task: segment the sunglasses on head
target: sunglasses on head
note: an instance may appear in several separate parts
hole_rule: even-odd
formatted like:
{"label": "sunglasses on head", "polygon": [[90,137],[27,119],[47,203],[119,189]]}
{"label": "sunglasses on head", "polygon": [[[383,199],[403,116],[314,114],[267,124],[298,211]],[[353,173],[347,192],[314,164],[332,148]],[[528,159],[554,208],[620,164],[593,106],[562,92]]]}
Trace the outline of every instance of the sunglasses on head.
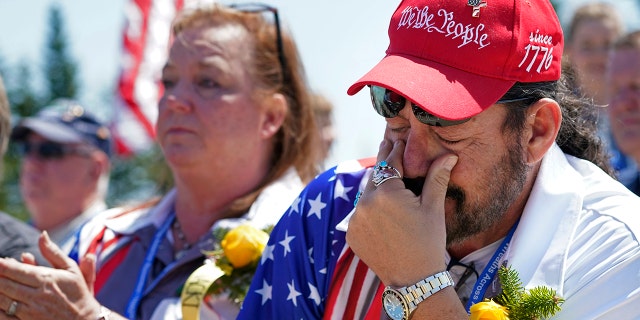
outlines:
{"label": "sunglasses on head", "polygon": [[21,143],[19,149],[20,153],[23,157],[29,155],[34,155],[43,160],[58,159],[64,158],[65,156],[73,154],[80,155],[88,155],[89,152],[86,147],[66,145],[53,142],[34,143],[25,141],[26,142]]}
{"label": "sunglasses on head", "polygon": [[[386,118],[392,118],[397,116],[404,107],[407,99],[401,95],[389,89],[380,86],[370,85],[370,93],[373,106],[377,113]],[[467,122],[470,118],[459,120],[449,120],[443,119],[429,113],[418,106],[415,103],[411,102],[412,110],[415,116],[421,123],[433,126],[443,127],[455,125]],[[502,99],[497,101],[496,103],[506,103],[518,101],[531,100],[531,97],[519,97],[521,98],[509,99]]]}
{"label": "sunglasses on head", "polygon": [[259,3],[244,3],[240,4],[233,4],[228,7],[242,12],[249,13],[259,13],[268,12],[273,13],[274,17],[274,24],[276,31],[276,42],[278,53],[278,59],[280,63],[282,76],[283,81],[286,82],[286,62],[284,54],[283,43],[280,24],[279,20],[279,16],[277,8],[265,4]]}

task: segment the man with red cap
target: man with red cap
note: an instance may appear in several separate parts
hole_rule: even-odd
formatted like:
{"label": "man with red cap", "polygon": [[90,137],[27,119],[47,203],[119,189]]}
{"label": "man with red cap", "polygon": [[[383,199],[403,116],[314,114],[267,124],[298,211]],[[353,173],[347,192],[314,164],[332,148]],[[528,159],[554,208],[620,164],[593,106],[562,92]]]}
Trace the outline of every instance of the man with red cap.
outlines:
{"label": "man with red cap", "polygon": [[353,96],[367,85],[375,111],[386,118],[387,125],[376,160],[345,162],[317,177],[301,194],[273,230],[238,319],[380,319],[385,314],[392,319],[468,319],[473,305],[501,294],[498,268],[505,265],[516,271],[525,290],[543,286],[554,290],[562,309],[554,316],[559,319],[640,319],[640,220],[637,214],[640,199],[609,175],[610,169],[593,124],[582,121],[581,113],[590,112],[592,106],[572,94],[560,72],[564,37],[556,13],[548,0],[402,0],[391,19],[387,55],[347,91]]}

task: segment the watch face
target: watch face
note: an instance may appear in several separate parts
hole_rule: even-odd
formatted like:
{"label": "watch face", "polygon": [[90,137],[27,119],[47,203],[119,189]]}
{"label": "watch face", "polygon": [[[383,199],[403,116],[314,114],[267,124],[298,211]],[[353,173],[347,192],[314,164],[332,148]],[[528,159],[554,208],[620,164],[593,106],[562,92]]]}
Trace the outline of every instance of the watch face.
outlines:
{"label": "watch face", "polygon": [[400,293],[394,290],[390,289],[386,289],[383,294],[382,298],[383,302],[383,307],[386,313],[391,319],[396,320],[400,320],[405,319],[405,313],[407,313],[407,308],[404,302]]}

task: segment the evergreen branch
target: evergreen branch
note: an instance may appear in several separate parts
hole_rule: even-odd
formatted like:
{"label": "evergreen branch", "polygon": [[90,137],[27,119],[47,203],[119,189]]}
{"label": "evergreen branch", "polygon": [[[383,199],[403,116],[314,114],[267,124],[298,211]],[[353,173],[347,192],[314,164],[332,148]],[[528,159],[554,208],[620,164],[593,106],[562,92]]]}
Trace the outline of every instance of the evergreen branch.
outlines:
{"label": "evergreen branch", "polygon": [[529,290],[524,288],[516,270],[509,267],[502,266],[498,271],[498,275],[502,286],[502,293],[494,300],[498,303],[507,308],[509,320],[530,320],[545,319],[551,317],[561,310],[561,305],[565,300],[557,296],[556,291],[551,288],[544,286],[538,286]]}
{"label": "evergreen branch", "polygon": [[557,297],[555,290],[545,286],[538,286],[525,293],[522,299],[522,306],[523,310],[529,317],[529,319],[544,319],[552,316],[561,310],[560,305],[565,301],[561,298]]}
{"label": "evergreen branch", "polygon": [[498,274],[502,288],[502,293],[495,299],[497,303],[501,304],[509,309],[517,308],[520,303],[521,298],[525,291],[518,274],[516,270],[503,266],[498,269]]}

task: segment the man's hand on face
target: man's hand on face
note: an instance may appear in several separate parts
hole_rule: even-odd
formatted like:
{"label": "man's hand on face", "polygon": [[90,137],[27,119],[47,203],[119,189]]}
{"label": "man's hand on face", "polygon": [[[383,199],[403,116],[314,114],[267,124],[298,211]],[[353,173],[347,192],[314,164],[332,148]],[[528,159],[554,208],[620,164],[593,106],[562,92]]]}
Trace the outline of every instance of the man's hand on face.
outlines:
{"label": "man's hand on face", "polygon": [[[389,179],[376,187],[372,181],[368,183],[358,203],[354,214],[350,220],[346,238],[349,245],[356,255],[366,263],[387,286],[405,286],[413,284],[431,274],[444,270],[445,266],[446,237],[445,218],[445,197],[451,171],[457,161],[456,155],[444,155],[434,160],[426,174],[426,180],[421,194],[417,196],[405,187],[402,179]],[[403,174],[403,166],[402,159],[406,143],[400,140],[393,142],[386,140],[381,143],[377,161],[383,161]]]}

